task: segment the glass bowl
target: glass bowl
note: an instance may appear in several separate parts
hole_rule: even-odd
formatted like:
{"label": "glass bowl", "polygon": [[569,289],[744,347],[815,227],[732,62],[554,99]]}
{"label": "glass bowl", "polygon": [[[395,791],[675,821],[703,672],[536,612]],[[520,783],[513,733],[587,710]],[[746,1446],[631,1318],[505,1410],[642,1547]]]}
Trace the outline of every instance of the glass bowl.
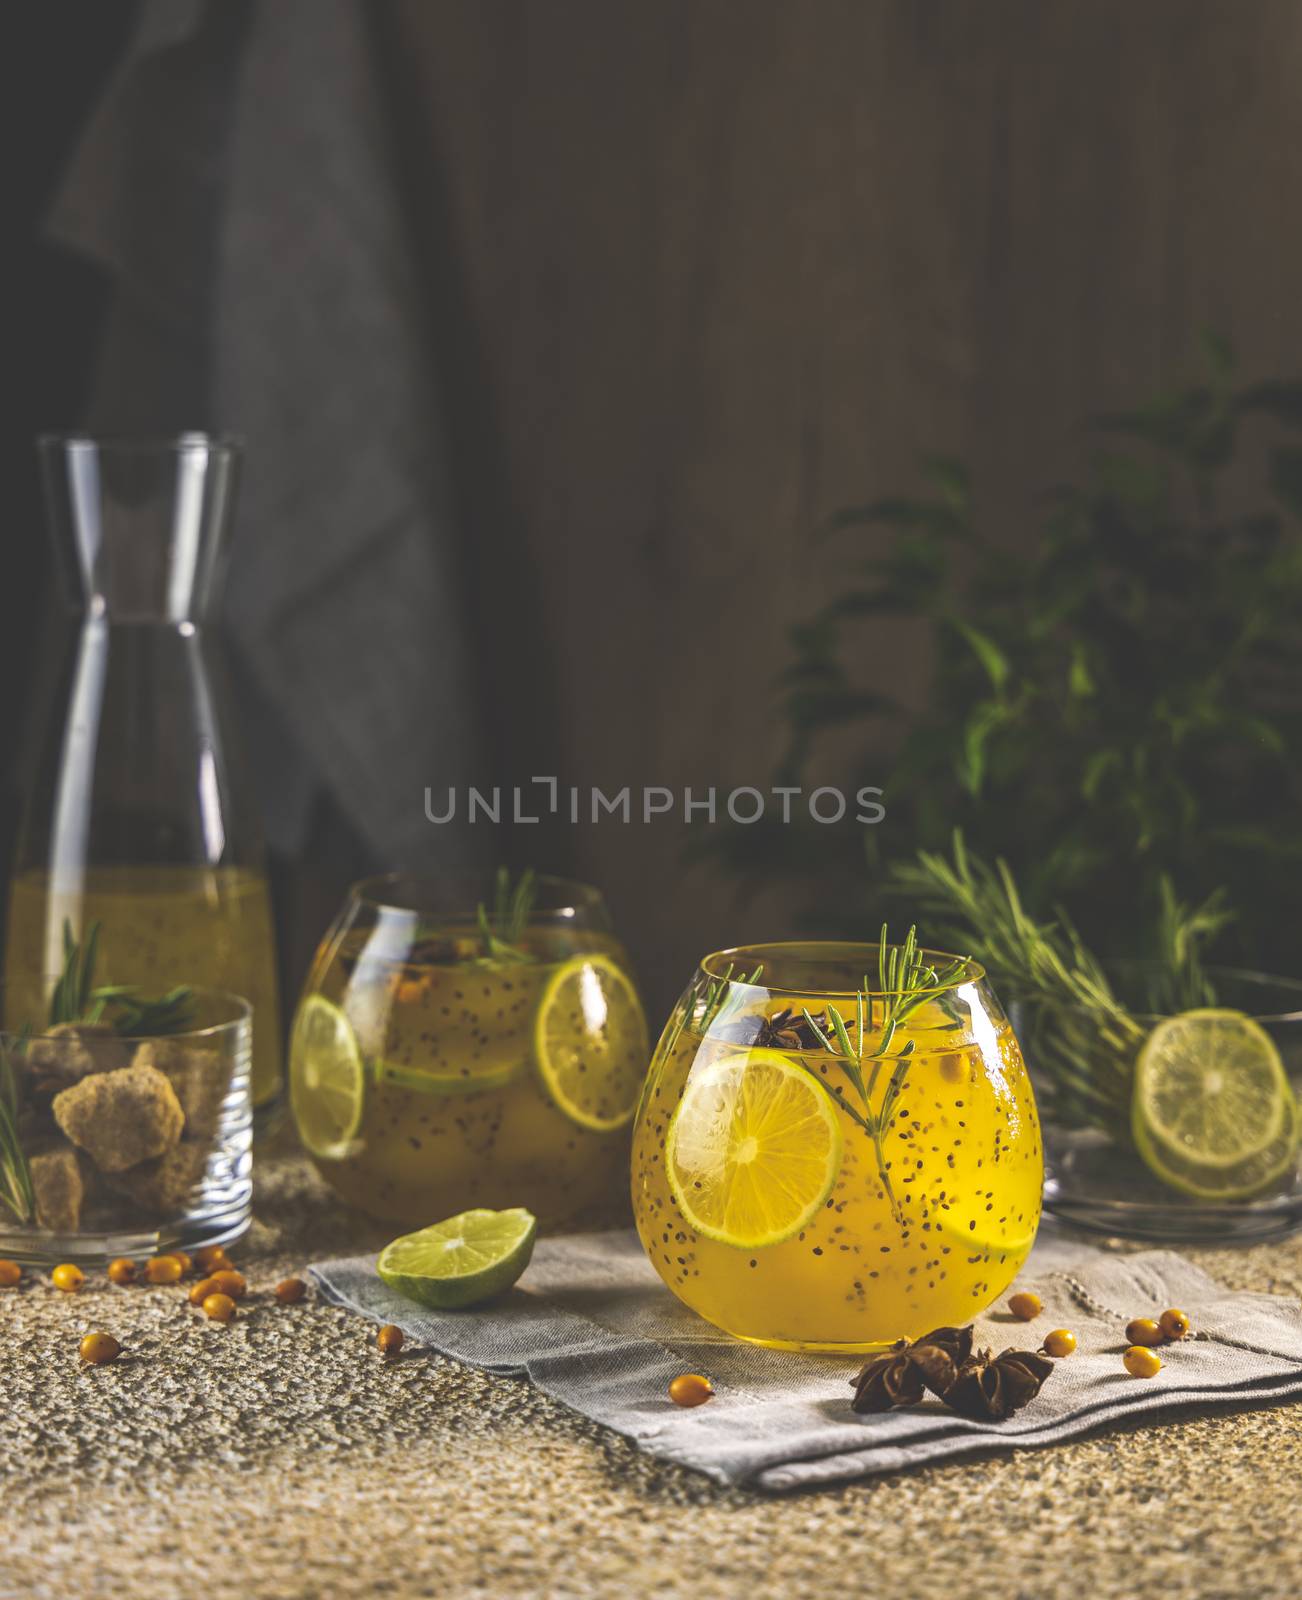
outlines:
{"label": "glass bowl", "polygon": [[[1012,1000],[1010,1011],[1033,1078],[1044,1124],[1046,1156],[1045,1209],[1064,1221],[1113,1238],[1175,1244],[1216,1244],[1257,1241],[1285,1234],[1302,1225],[1302,1152],[1295,1151],[1292,1163],[1260,1194],[1224,1200],[1180,1192],[1159,1179],[1136,1152],[1129,1128],[1130,1075],[1143,1041],[1168,1014],[1145,1008],[1157,969],[1140,963],[1110,965],[1107,973],[1136,1028],[1121,1040],[1111,1017],[1101,1009]],[[1274,1042],[1295,1096],[1302,1101],[1302,981],[1230,968],[1209,968],[1215,1006],[1242,1012],[1258,1023]]]}
{"label": "glass bowl", "polygon": [[993,1302],[1013,1279],[1034,1242],[1040,1212],[1043,1163],[1036,1106],[1015,1036],[979,965],[928,951],[917,984],[899,984],[897,951],[861,943],[762,944],[705,956],[668,1023],[651,1066],[633,1133],[632,1196],[637,1229],[648,1258],[673,1294],[708,1321],[739,1338],[773,1347],[838,1352],[867,1352],[946,1324],[966,1324]]}
{"label": "glass bowl", "polygon": [[492,885],[393,874],[356,883],[323,940],[300,999],[290,1044],[290,1103],[301,1140],[324,1177],[350,1204],[386,1220],[423,1226],[472,1207],[527,1207],[548,1227],[618,1195],[627,1166],[628,1130],[650,1053],[641,1006],[599,892],[558,878],[538,878],[522,902]]}
{"label": "glass bowl", "polygon": [[248,1228],[251,1204],[251,1007],[242,997],[196,988],[183,1032],[120,1034],[107,1024],[68,1024],[38,1035],[25,1027],[31,1015],[45,1016],[52,980],[14,979],[3,986],[5,1028],[0,1038],[0,1256],[34,1264],[69,1262],[95,1264],[118,1256],[147,1257],[172,1248],[193,1249],[237,1240]]}

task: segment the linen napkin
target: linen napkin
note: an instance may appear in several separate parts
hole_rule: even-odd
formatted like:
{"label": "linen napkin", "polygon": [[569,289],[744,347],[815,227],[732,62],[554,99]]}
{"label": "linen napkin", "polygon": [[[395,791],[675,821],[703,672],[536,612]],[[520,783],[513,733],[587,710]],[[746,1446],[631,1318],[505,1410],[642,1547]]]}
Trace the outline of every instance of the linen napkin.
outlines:
{"label": "linen napkin", "polygon": [[[681,1305],[662,1284],[630,1230],[542,1240],[519,1286],[483,1309],[440,1313],[418,1307],[380,1282],[371,1256],[322,1263],[311,1270],[327,1299],[374,1319],[399,1325],[411,1342],[492,1372],[528,1377],[538,1388],[653,1454],[705,1473],[718,1482],[782,1491],[1068,1440],[1125,1418],[1158,1421],[1169,1414],[1281,1404],[1302,1396],[1302,1306],[1286,1298],[1228,1290],[1181,1256],[1166,1251],[1116,1255],[1049,1235],[1038,1243],[1016,1287],[1034,1290],[1043,1299],[1043,1315],[1027,1325],[1005,1312],[1007,1297],[976,1323],[976,1346],[1035,1348],[1049,1329],[1068,1326],[1078,1335],[1078,1353],[1060,1361],[1035,1400],[1006,1422],[969,1421],[930,1399],[918,1408],[860,1417],[849,1409],[857,1360],[764,1350],[727,1338]],[[1121,1364],[1126,1322],[1173,1306],[1189,1312],[1195,1336],[1163,1351],[1164,1367],[1154,1380],[1133,1379]],[[714,1381],[715,1399],[696,1409],[681,1410],[666,1397],[670,1379],[685,1371],[704,1372]]]}

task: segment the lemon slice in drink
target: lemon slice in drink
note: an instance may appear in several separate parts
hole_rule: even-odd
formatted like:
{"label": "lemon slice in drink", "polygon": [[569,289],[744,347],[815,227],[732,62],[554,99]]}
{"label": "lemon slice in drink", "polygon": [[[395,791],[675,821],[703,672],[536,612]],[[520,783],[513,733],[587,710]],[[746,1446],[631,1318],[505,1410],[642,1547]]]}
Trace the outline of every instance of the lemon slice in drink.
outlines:
{"label": "lemon slice in drink", "polygon": [[836,1111],[825,1091],[803,1070],[780,1052],[759,1048],[719,1062],[690,1078],[667,1133],[665,1155],[667,1176],[673,1195],[690,1226],[701,1235],[738,1248],[761,1248],[788,1239],[809,1223],[831,1194],[841,1164],[842,1134]]}
{"label": "lemon slice in drink", "polygon": [[534,1028],[535,1054],[539,1072],[552,1100],[570,1120],[591,1130],[608,1131],[621,1127],[633,1117],[648,1066],[649,1048],[645,1019],[635,989],[626,974],[610,959],[597,953],[569,959],[553,973],[539,1001]]}
{"label": "lemon slice in drink", "polygon": [[326,1159],[337,1159],[346,1154],[361,1125],[365,1097],[365,1080],[362,1057],[355,1032],[343,1011],[320,994],[309,994],[303,1001],[296,1017],[290,1045],[290,1101],[300,1136],[311,1153]]}
{"label": "lemon slice in drink", "polygon": [[1286,1171],[1297,1150],[1298,1110],[1277,1050],[1264,1028],[1238,1012],[1207,1009],[1188,1012],[1160,1023],[1146,1040],[1137,1061],[1132,1102],[1132,1131],[1140,1154],[1159,1179],[1200,1198],[1246,1198],[1267,1188]]}
{"label": "lemon slice in drink", "polygon": [[377,1273],[385,1283],[407,1297],[436,1310],[465,1308],[503,1293],[518,1280],[531,1259],[536,1233],[536,1218],[523,1207],[500,1211],[473,1209],[390,1242],[377,1259]]}

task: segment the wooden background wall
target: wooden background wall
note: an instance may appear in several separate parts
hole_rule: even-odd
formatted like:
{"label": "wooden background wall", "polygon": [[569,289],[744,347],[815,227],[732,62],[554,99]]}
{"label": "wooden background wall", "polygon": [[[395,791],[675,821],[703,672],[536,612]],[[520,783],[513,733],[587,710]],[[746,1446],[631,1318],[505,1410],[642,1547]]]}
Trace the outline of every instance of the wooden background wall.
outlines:
{"label": "wooden background wall", "polygon": [[[784,657],[784,626],[809,608],[821,577],[807,534],[837,504],[915,485],[917,456],[942,449],[969,459],[989,518],[1015,555],[1030,494],[1073,463],[1084,414],[1139,398],[1191,369],[1200,325],[1224,331],[1249,376],[1302,368],[1302,5],[1286,0],[640,0],[493,0],[473,5],[401,0],[390,19],[422,108],[415,173],[442,261],[440,339],[467,506],[486,566],[505,599],[533,610],[543,634],[511,668],[521,691],[502,731],[542,769],[584,783],[763,783],[775,750],[767,686]],[[605,824],[572,840],[581,868],[608,888],[659,1005],[703,946],[782,929],[787,907],[733,908],[726,890],[679,865],[680,833]],[[865,644],[864,676],[898,674],[910,641],[883,624]]]}

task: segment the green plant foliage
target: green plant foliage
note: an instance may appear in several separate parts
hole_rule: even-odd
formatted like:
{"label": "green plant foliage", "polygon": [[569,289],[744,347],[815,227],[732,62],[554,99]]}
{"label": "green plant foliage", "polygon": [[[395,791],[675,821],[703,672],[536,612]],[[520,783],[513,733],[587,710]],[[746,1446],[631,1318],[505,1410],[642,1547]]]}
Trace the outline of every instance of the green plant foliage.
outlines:
{"label": "green plant foliage", "polygon": [[[883,783],[887,820],[868,830],[745,828],[726,833],[717,849],[742,876],[859,871],[866,839],[872,886],[884,886],[889,866],[944,847],[957,826],[981,853],[1006,860],[1033,916],[1065,905],[1090,945],[1105,955],[1160,954],[1171,920],[1165,879],[1195,904],[1224,889],[1216,925],[1222,953],[1278,970],[1302,967],[1298,906],[1302,870],[1302,468],[1302,380],[1235,387],[1226,346],[1205,340],[1207,377],[1180,392],[1091,423],[1096,449],[1083,483],[1058,485],[1037,501],[1038,536],[1010,544],[983,527],[978,499],[960,463],[944,458],[924,463],[925,491],[916,498],[891,497],[837,512],[819,533],[842,553],[846,586],[790,632],[791,658],[776,688],[788,739],[780,780],[799,783],[816,751],[821,776],[841,752],[846,784]],[[928,633],[922,711],[906,715],[898,699],[900,667],[888,686],[861,681],[854,668],[855,634],[887,617],[910,618]],[[867,892],[845,923],[875,926],[881,910]]]}

